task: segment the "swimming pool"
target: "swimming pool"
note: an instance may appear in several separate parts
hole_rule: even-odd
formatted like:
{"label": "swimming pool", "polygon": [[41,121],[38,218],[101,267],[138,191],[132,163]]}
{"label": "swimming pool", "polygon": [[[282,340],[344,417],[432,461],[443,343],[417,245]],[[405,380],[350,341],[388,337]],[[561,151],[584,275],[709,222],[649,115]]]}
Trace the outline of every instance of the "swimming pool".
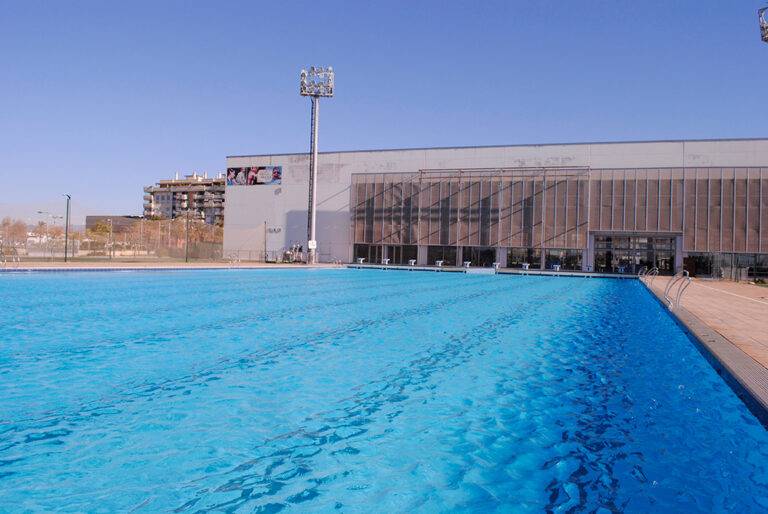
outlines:
{"label": "swimming pool", "polygon": [[360,270],[225,270],[171,272],[0,274],[0,511],[280,511],[407,512],[463,511],[615,511],[756,512],[768,509],[768,434],[651,295],[637,281]]}

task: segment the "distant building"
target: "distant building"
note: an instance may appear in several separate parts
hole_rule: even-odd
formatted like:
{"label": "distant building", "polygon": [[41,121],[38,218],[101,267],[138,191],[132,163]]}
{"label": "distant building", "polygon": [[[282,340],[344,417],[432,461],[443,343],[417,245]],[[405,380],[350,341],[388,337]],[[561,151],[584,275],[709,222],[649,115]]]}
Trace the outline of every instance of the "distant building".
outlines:
{"label": "distant building", "polygon": [[[768,276],[768,139],[706,140],[524,145],[331,152],[320,154],[317,181],[317,250],[321,261],[365,259],[366,263],[408,264],[433,265],[439,260],[448,265],[492,266],[494,262],[512,268],[564,269],[635,274],[646,266],[670,274],[685,268],[692,274],[711,275],[747,267],[751,276]],[[233,155],[227,158],[227,217],[224,228],[224,255],[245,258],[274,258],[295,244],[307,245],[308,154]]]}
{"label": "distant building", "polygon": [[122,215],[90,215],[86,217],[86,230],[93,230],[100,225],[108,227],[110,224],[110,220],[112,220],[112,229],[114,233],[119,233],[128,230],[135,223],[141,220],[142,216]]}
{"label": "distant building", "polygon": [[177,177],[170,180],[162,180],[152,186],[144,187],[144,217],[149,218],[157,218],[172,219],[184,216],[187,210],[191,210],[196,218],[203,219],[207,224],[223,225],[224,205],[225,179],[223,175],[212,178],[195,173],[181,178]]}

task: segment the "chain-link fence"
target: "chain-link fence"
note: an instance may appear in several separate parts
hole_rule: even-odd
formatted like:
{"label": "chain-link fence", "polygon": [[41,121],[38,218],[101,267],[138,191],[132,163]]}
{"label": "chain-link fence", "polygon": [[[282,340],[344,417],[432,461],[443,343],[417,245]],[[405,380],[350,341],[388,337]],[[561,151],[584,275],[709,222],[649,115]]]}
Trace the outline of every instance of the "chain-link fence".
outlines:
{"label": "chain-link fence", "polygon": [[214,261],[223,260],[223,227],[207,224],[198,219],[182,217],[170,220],[157,220],[141,219],[127,225],[116,226],[106,220],[85,229],[71,230],[65,240],[65,228],[40,222],[32,227],[22,221],[6,218],[0,219],[0,264],[7,265],[12,262],[37,261],[62,261],[66,251],[68,261],[102,261],[109,260],[127,262],[152,261]]}

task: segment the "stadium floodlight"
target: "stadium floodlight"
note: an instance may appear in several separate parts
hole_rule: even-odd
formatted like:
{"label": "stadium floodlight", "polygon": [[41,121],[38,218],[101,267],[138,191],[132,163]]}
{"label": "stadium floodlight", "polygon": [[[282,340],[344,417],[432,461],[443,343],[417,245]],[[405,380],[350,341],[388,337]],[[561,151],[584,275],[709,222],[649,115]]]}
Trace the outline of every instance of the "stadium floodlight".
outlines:
{"label": "stadium floodlight", "polygon": [[768,20],[766,16],[768,12],[768,7],[765,7],[758,10],[758,15],[761,34],[761,37],[764,42],[768,43]]}
{"label": "stadium floodlight", "polygon": [[320,97],[334,97],[334,83],[335,75],[332,67],[319,67],[311,66],[308,71],[303,68],[300,73],[300,96],[310,96],[312,102],[311,123],[311,137],[308,206],[308,217],[307,264],[313,264],[317,263],[316,254],[317,247],[316,236],[316,207],[318,144],[319,102]]}

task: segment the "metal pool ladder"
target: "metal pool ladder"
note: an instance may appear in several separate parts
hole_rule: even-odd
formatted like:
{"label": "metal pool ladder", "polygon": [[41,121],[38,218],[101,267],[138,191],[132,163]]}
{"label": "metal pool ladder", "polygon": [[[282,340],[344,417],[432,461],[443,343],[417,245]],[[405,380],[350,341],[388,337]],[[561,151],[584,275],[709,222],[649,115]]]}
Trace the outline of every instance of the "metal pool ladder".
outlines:
{"label": "metal pool ladder", "polygon": [[649,279],[649,284],[652,284],[654,279],[658,276],[659,271],[658,267],[654,267],[650,269],[644,266],[638,274],[638,278],[641,280],[645,279]]}
{"label": "metal pool ladder", "polygon": [[[689,287],[691,280],[688,270],[683,270],[672,276],[665,289],[664,295],[664,299],[667,304],[669,309],[673,309],[679,307],[681,298],[685,290]],[[676,284],[677,286],[677,291],[674,295],[674,300],[673,297],[673,290]]]}

